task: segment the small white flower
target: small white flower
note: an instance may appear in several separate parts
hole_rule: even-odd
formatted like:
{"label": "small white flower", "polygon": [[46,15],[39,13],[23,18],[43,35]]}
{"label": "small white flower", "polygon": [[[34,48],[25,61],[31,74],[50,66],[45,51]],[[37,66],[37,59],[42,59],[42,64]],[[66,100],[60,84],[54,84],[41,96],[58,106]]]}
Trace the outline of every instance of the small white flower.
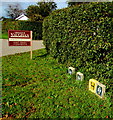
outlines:
{"label": "small white flower", "polygon": [[94,35],[96,35],[95,31],[93,34]]}

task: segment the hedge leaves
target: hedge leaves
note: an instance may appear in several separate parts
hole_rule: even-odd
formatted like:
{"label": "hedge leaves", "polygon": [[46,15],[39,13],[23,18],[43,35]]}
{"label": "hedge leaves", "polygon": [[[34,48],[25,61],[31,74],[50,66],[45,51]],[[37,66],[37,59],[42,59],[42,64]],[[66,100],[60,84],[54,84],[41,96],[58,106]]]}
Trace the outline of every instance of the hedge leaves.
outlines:
{"label": "hedge leaves", "polygon": [[44,43],[48,52],[49,53],[55,58],[57,58],[59,62],[64,63],[66,62],[67,66],[73,65],[76,69],[86,73],[88,75],[97,79],[98,79],[107,85],[108,81],[111,83],[109,79],[113,78],[113,66],[112,61],[113,63],[113,2],[93,2],[95,3],[84,4],[80,5],[55,11],[46,18],[43,23],[43,37]]}

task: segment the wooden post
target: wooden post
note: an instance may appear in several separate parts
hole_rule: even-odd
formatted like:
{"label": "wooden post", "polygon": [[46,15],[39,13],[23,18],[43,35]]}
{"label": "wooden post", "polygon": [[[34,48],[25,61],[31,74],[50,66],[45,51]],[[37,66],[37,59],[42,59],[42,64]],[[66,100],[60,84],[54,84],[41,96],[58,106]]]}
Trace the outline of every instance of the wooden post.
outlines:
{"label": "wooden post", "polygon": [[30,54],[30,58],[32,61],[32,30],[31,32],[31,45]]}

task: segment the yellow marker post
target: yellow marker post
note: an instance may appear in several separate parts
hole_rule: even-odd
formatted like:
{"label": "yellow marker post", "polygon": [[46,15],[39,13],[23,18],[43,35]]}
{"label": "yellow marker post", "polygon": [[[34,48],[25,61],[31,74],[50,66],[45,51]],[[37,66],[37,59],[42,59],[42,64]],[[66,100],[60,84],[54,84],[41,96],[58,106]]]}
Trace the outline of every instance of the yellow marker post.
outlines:
{"label": "yellow marker post", "polygon": [[105,98],[104,97],[106,86],[102,84],[96,80],[94,79],[90,79],[89,82],[89,90],[94,93],[101,98]]}
{"label": "yellow marker post", "polygon": [[96,93],[96,89],[98,81],[94,79],[90,79],[89,82],[89,90],[93,92],[94,93]]}

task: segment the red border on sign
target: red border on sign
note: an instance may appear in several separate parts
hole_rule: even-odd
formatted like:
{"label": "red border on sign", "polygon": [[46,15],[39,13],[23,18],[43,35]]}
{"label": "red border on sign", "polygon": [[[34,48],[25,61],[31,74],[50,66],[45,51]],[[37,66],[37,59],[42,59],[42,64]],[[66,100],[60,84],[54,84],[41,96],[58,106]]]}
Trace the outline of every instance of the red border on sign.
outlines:
{"label": "red border on sign", "polygon": [[31,39],[31,31],[19,30],[8,30],[8,37],[10,38],[14,38],[27,39]]}
{"label": "red border on sign", "polygon": [[[32,31],[25,31],[25,30],[8,30],[8,37],[9,37],[8,41],[9,40],[9,46],[31,46],[32,44],[31,42],[32,42]],[[14,41],[10,40],[10,37],[11,39],[16,39]],[[17,40],[18,38],[19,40]],[[24,41],[24,39],[26,40]],[[22,42],[21,39],[22,39]],[[28,41],[27,41],[28,38]],[[17,41],[16,40],[17,40]]]}

